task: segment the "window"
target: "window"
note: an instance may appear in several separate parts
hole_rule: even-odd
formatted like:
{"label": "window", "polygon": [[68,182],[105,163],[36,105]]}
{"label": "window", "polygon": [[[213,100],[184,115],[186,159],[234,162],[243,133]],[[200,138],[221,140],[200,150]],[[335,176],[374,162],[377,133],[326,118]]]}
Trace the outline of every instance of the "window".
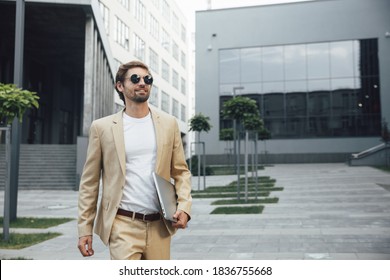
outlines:
{"label": "window", "polygon": [[128,11],[129,9],[129,0],[118,0],[121,4],[121,5],[127,9]]}
{"label": "window", "polygon": [[159,10],[160,8],[160,0],[151,0],[155,7]]}
{"label": "window", "polygon": [[172,27],[175,33],[179,34],[180,32],[180,24],[178,16],[173,12],[172,15]]}
{"label": "window", "polygon": [[151,91],[151,93],[149,99],[149,103],[153,105],[158,108],[159,108],[159,90],[157,86],[153,85]]}
{"label": "window", "polygon": [[181,39],[183,42],[187,42],[186,41],[187,32],[186,29],[184,25],[181,25]]}
{"label": "window", "polygon": [[115,36],[114,40],[120,45],[127,50],[129,50],[129,30],[128,26],[124,23],[117,17],[116,16],[115,25]]}
{"label": "window", "polygon": [[181,105],[181,120],[184,122],[186,122],[187,118],[186,117],[186,108],[182,103]]}
{"label": "window", "polygon": [[172,102],[172,115],[177,118],[179,118],[179,102],[175,99],[173,97]]}
{"label": "window", "polygon": [[181,52],[181,64],[184,69],[186,68],[186,55],[182,50]]}
{"label": "window", "polygon": [[162,3],[162,13],[163,17],[168,21],[169,24],[171,22],[170,11],[170,7],[167,1],[165,0],[163,0]]}
{"label": "window", "polygon": [[164,60],[162,60],[162,78],[167,81],[169,82],[170,78],[170,68],[168,63]]}
{"label": "window", "polygon": [[152,37],[158,41],[159,41],[159,23],[155,17],[151,14],[150,15],[150,19],[149,32]]}
{"label": "window", "polygon": [[179,76],[178,72],[177,72],[174,70],[172,70],[172,84],[174,88],[179,89]]}
{"label": "window", "polygon": [[178,44],[174,41],[172,41],[172,54],[173,58],[177,60],[178,62],[179,60],[179,48]]}
{"label": "window", "polygon": [[185,95],[186,95],[186,80],[183,78],[181,78],[181,93]]}
{"label": "window", "polygon": [[145,60],[145,43],[138,35],[134,33],[134,56],[143,61]]}
{"label": "window", "polygon": [[103,20],[105,27],[107,36],[108,34],[109,36],[109,10],[103,3],[99,1],[100,9]]}
{"label": "window", "polygon": [[133,13],[135,18],[142,26],[146,27],[146,10],[144,5],[141,0],[135,0],[134,2],[134,6]]}
{"label": "window", "polygon": [[169,33],[164,29],[162,29],[162,39],[161,43],[164,49],[166,49],[169,53],[170,51],[170,39],[171,41]]}
{"label": "window", "polygon": [[162,91],[161,100],[161,110],[166,111],[164,112],[170,113],[170,98],[168,94],[166,92]]}
{"label": "window", "polygon": [[154,50],[150,48],[149,51],[149,63],[150,69],[157,73],[159,73],[159,59],[158,55]]}
{"label": "window", "polygon": [[[379,69],[378,62],[378,39],[355,40],[265,47],[256,47],[236,49],[220,49],[219,54],[219,84],[220,104],[232,97],[233,92],[256,99],[266,128],[270,130],[273,138],[282,138],[339,137],[374,136],[380,134],[381,126]],[[231,126],[231,122],[220,118],[220,128],[226,128]],[[234,90],[238,86],[244,89]]]}

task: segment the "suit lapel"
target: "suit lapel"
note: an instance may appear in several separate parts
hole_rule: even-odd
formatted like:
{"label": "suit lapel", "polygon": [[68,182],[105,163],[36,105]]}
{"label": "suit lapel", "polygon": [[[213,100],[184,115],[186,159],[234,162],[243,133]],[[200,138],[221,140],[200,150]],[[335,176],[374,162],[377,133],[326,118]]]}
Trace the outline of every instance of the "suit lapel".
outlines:
{"label": "suit lapel", "polygon": [[125,148],[124,142],[123,121],[123,111],[118,112],[115,116],[114,114],[112,129],[117,155],[120,161],[120,165],[124,176],[126,175],[126,169]]}
{"label": "suit lapel", "polygon": [[151,109],[150,109],[154,126],[155,130],[156,138],[157,149],[156,162],[155,170],[158,174],[159,173],[161,160],[163,151],[163,138],[162,140],[163,132],[163,128],[161,124],[161,122],[160,115],[155,110]]}

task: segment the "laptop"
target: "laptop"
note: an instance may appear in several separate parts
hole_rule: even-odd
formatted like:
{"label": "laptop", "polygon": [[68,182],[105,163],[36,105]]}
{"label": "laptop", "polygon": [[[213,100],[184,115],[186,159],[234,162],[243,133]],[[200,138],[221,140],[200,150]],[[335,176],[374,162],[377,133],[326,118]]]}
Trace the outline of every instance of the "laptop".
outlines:
{"label": "laptop", "polygon": [[177,198],[175,189],[174,185],[170,182],[166,180],[154,172],[153,173],[153,177],[155,184],[163,216],[165,219],[170,221],[177,222],[177,219],[173,218],[173,216],[176,212],[177,208]]}

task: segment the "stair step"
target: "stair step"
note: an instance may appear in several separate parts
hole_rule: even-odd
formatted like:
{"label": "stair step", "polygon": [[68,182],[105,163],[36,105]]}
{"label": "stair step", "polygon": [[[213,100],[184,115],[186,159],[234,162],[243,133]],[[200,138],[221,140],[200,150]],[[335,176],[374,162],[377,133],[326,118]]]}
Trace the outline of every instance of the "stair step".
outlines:
{"label": "stair step", "polygon": [[[76,162],[77,154],[76,145],[45,145],[41,144],[35,145],[22,144],[20,147],[19,172],[19,189],[75,189],[76,185]],[[5,182],[5,149],[4,145],[0,145],[0,188],[4,188]]]}

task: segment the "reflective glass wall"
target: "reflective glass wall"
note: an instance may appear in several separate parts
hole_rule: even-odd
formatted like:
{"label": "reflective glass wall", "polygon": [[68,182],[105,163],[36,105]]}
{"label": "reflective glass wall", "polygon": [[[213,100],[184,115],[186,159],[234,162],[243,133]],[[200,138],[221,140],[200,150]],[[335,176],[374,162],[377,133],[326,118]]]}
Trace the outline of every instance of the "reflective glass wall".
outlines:
{"label": "reflective glass wall", "polygon": [[[380,104],[378,54],[377,39],[356,40],[280,46],[260,47],[233,49],[223,49],[219,51],[219,82],[220,106],[235,94],[245,95],[256,100],[266,127],[271,133],[273,138],[345,137],[364,136],[375,136],[380,134],[380,125],[381,121]],[[224,120],[220,117],[220,129],[232,127],[232,122]],[[234,91],[234,87],[243,87],[243,89]]]}

